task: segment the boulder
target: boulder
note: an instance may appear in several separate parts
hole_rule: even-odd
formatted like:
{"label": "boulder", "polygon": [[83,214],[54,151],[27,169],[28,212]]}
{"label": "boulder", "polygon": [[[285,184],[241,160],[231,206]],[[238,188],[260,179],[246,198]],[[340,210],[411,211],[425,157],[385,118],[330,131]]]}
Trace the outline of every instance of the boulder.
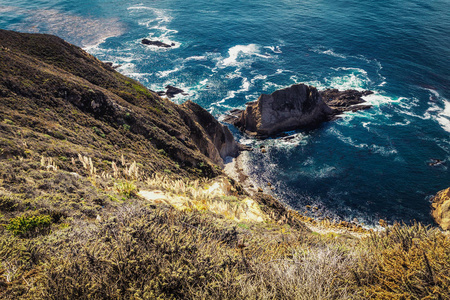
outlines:
{"label": "boulder", "polygon": [[166,91],[157,91],[156,93],[160,96],[166,96],[169,98],[173,98],[175,95],[180,94],[185,95],[183,96],[187,96],[190,95],[183,90],[179,88],[169,85],[168,85],[164,88],[166,88]]}
{"label": "boulder", "polygon": [[444,230],[450,230],[450,188],[441,191],[437,193],[437,195],[433,198],[432,203],[432,215],[437,224]]}

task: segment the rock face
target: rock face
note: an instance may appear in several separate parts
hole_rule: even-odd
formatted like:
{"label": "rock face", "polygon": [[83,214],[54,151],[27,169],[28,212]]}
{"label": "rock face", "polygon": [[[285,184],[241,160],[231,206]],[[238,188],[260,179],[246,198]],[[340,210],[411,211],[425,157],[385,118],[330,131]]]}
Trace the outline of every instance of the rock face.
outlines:
{"label": "rock face", "polygon": [[444,230],[450,230],[450,188],[437,192],[437,195],[433,198],[432,205],[432,215],[434,219],[440,226]]}
{"label": "rock face", "polygon": [[191,133],[189,139],[193,141],[201,151],[203,155],[208,157],[218,165],[223,166],[223,161],[227,156],[236,157],[239,153],[239,151],[244,150],[244,146],[237,143],[229,129],[225,126],[221,124],[207,111],[197,104],[191,101],[186,101],[181,107],[185,113],[182,116],[185,122],[191,130]]}
{"label": "rock face", "polygon": [[297,84],[284,89],[278,90],[269,95],[263,93],[257,101],[248,103],[245,110],[233,110],[224,118],[224,122],[231,123],[248,134],[256,137],[263,138],[280,133],[285,131],[316,126],[323,122],[335,119],[335,117],[345,111],[352,111],[369,108],[369,105],[355,105],[365,102],[360,97],[373,93],[369,91],[360,92],[355,90],[340,91],[331,89],[320,92],[314,87],[303,84]]}

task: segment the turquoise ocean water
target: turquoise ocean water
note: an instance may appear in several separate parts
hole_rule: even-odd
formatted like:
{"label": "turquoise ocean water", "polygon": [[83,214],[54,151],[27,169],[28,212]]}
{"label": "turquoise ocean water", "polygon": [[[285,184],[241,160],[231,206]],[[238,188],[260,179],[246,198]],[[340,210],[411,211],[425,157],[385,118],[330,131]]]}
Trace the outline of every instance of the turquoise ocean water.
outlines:
{"label": "turquoise ocean water", "polygon": [[[224,0],[209,1],[149,0],[133,1],[111,0],[74,1],[70,0],[5,1],[0,0],[0,28],[29,32],[52,33],[82,47],[100,59],[123,65],[117,70],[138,80],[152,90],[162,90],[168,83],[182,88],[190,95],[173,98],[178,104],[190,98],[218,117],[232,108],[243,108],[246,102],[256,100],[261,93],[270,93],[280,88],[302,82],[314,85],[320,89],[372,89],[375,93],[365,99],[375,107],[367,111],[347,114],[341,119],[309,132],[288,132],[295,137],[288,141],[273,139],[263,141],[251,140],[234,130],[235,136],[243,143],[256,147],[266,145],[268,151],[265,155],[257,151],[243,154],[249,176],[263,187],[270,181],[275,188],[274,193],[294,208],[303,212],[305,204],[319,206],[319,215],[348,220],[356,219],[367,224],[374,224],[381,218],[393,221],[417,220],[431,223],[429,196],[450,185],[450,8],[450,0],[427,1],[357,0],[313,1],[285,0],[276,1]],[[143,37],[176,44],[169,49],[144,46],[140,42]],[[429,166],[434,158],[443,162],[436,166]]]}

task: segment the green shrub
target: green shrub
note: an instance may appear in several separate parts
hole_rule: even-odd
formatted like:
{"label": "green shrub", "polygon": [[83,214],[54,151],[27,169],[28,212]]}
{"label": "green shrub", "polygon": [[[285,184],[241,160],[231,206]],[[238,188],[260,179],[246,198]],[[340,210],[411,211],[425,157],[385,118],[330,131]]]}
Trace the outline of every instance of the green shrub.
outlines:
{"label": "green shrub", "polygon": [[33,216],[21,216],[14,218],[10,219],[9,223],[6,227],[7,230],[11,232],[16,236],[26,237],[38,232],[47,231],[50,226],[51,226],[52,222],[52,217],[48,215],[35,215]]}
{"label": "green shrub", "polygon": [[123,195],[127,198],[137,197],[138,188],[132,182],[124,181],[120,181],[116,183],[115,184],[115,188],[118,193]]}
{"label": "green shrub", "polygon": [[127,124],[123,124],[123,126],[124,130],[129,131],[131,127],[129,127],[131,126]]}
{"label": "green shrub", "polygon": [[102,130],[94,126],[93,128],[92,126],[92,128],[96,134],[102,137],[103,138],[107,137],[106,136],[102,131]]}

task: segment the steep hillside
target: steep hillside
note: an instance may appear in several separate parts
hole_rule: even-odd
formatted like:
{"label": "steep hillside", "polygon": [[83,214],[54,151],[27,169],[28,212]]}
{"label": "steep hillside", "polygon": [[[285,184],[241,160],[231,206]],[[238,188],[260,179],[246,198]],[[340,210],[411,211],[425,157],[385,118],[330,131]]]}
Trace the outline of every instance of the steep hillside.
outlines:
{"label": "steep hillside", "polygon": [[[173,172],[183,176],[216,176],[221,172],[214,165],[222,165],[222,158],[229,155],[234,156],[238,153],[238,146],[227,129],[212,118],[207,124],[198,122],[197,114],[209,114],[193,103],[179,106],[154,94],[137,82],[122,75],[79,48],[69,44],[54,35],[26,34],[0,30],[0,86],[1,106],[0,117],[1,125],[0,156],[5,157],[42,155],[55,158],[56,164],[70,170],[70,164],[65,158],[75,157],[79,154],[87,155],[98,161],[111,161],[123,155],[125,159],[140,162],[142,171],[149,173],[156,171]],[[99,169],[108,167],[100,164]]]}

